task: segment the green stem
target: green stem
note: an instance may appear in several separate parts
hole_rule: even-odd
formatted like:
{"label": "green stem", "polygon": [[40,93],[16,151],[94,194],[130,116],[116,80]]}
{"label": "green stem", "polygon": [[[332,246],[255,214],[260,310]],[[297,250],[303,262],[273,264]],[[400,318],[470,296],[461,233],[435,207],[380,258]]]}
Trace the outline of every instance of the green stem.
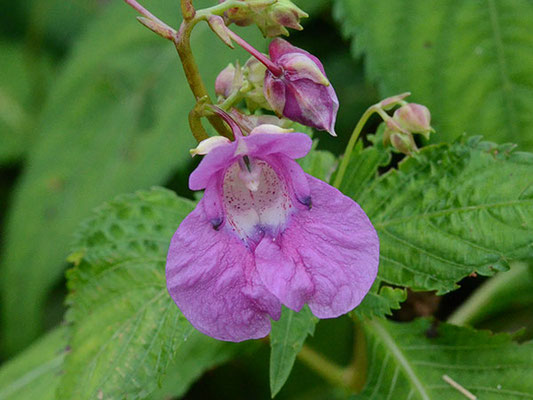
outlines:
{"label": "green stem", "polygon": [[209,138],[208,134],[204,128],[201,122],[201,117],[198,113],[196,107],[189,112],[188,119],[189,125],[194,136],[198,143],[204,140]]}
{"label": "green stem", "polygon": [[341,387],[349,391],[350,388],[346,381],[346,370],[334,363],[333,363],[309,347],[304,345],[301,350],[297,355],[298,359],[308,366],[311,369],[331,384],[338,387]]}
{"label": "green stem", "polygon": [[353,359],[350,365],[346,370],[346,380],[348,383],[353,393],[360,393],[366,384],[368,369],[368,358],[366,342],[366,336],[361,322],[357,320],[355,322],[355,329],[353,351]]}
{"label": "green stem", "polygon": [[[191,22],[183,21],[177,36],[174,42],[179,56],[182,63],[185,75],[190,88],[194,95],[197,102],[202,98],[207,104],[212,104],[211,100],[205,85],[202,79],[190,45],[190,35],[195,23],[193,19]],[[216,129],[218,133],[226,137],[231,137],[231,134],[221,120],[215,115],[211,115],[207,117],[212,126]],[[192,125],[190,129],[194,129]]]}
{"label": "green stem", "polygon": [[496,295],[503,291],[514,287],[525,279],[527,279],[530,272],[527,264],[523,263],[514,263],[509,271],[499,273],[485,282],[449,317],[447,322],[457,325],[463,325],[470,324],[479,320],[483,315],[487,305],[491,303]]}
{"label": "green stem", "polygon": [[349,163],[353,150],[363,128],[366,123],[372,114],[377,111],[378,108],[375,104],[367,109],[361,118],[358,122],[351,136],[346,148],[337,174],[334,181],[333,185],[335,188],[339,188],[342,182],[345,173]]}

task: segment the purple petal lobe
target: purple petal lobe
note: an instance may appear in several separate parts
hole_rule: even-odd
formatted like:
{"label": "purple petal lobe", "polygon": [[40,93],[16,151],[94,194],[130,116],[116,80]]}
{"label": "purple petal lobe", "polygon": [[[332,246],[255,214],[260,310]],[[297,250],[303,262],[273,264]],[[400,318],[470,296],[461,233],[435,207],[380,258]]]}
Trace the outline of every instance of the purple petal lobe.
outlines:
{"label": "purple petal lobe", "polygon": [[172,238],[167,258],[166,274],[168,291],[178,307],[195,328],[216,339],[236,342],[244,340],[265,337],[270,331],[270,318],[279,319],[281,308],[279,301],[265,288],[257,274],[253,255],[236,235],[230,234],[223,229],[217,232],[205,216],[203,199],[195,209],[182,223]]}
{"label": "purple petal lobe", "polygon": [[[284,134],[261,133],[259,126],[251,136],[240,138],[236,141],[221,145],[213,149],[204,157],[199,165],[191,174],[189,180],[189,186],[191,190],[200,190],[206,188],[212,177],[218,173],[222,173],[229,166],[240,156],[246,155],[262,157],[271,154],[277,153],[285,155],[291,158],[300,158],[305,156],[310,150],[312,146],[312,141],[306,134],[295,132]],[[270,132],[267,128],[265,132]]]}
{"label": "purple petal lobe", "polygon": [[204,157],[197,168],[192,172],[189,178],[189,188],[192,190],[201,190],[205,188],[213,176],[219,172],[221,172],[236,159],[235,152],[237,146],[237,142],[232,142],[225,145],[222,145],[215,148]]}
{"label": "purple petal lobe", "polygon": [[282,234],[274,238],[265,236],[255,249],[257,269],[266,287],[284,304],[297,311],[304,303],[308,303],[314,315],[320,318],[333,318],[348,312],[357,306],[367,293],[376,277],[379,259],[379,241],[376,233],[367,216],[357,204],[334,188],[323,182],[307,175],[311,191],[312,207],[304,210],[300,209],[292,214],[285,230]]}
{"label": "purple petal lobe", "polygon": [[287,41],[280,38],[276,38],[270,43],[269,48],[269,54],[272,61],[277,62],[283,55],[291,53],[297,53],[305,55],[312,59],[318,66],[325,75],[325,71],[322,64],[318,58],[310,53],[302,49],[292,45]]}
{"label": "purple petal lobe", "polygon": [[263,158],[272,154],[278,154],[286,156],[292,159],[297,159],[305,156],[310,150],[312,146],[312,139],[304,133],[297,132],[293,132],[280,135],[281,134],[261,133],[258,126],[255,131],[254,134],[244,138],[249,150],[247,155],[254,157]]}

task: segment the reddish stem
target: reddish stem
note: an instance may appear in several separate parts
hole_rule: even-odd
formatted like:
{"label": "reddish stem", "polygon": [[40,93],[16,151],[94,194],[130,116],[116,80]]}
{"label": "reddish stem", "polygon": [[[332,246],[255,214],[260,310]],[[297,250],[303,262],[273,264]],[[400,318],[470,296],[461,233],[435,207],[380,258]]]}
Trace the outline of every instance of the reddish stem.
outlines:
{"label": "reddish stem", "polygon": [[236,139],[238,137],[243,137],[243,134],[241,129],[239,126],[231,116],[219,107],[211,105],[209,108],[226,122],[230,127]]}
{"label": "reddish stem", "polygon": [[283,73],[283,69],[269,59],[267,56],[260,52],[248,43],[242,38],[230,29],[227,29],[228,34],[233,40],[254,57],[263,64],[264,64],[271,73],[277,77],[280,77]]}

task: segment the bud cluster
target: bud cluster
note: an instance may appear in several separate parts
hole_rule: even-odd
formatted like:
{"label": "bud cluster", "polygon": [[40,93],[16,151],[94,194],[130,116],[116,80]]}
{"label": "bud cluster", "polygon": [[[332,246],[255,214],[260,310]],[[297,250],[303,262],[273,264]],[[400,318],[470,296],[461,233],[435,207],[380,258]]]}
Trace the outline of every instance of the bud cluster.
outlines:
{"label": "bud cluster", "polygon": [[409,93],[404,94],[388,98],[377,104],[383,110],[388,110],[400,105],[394,112],[392,118],[383,112],[380,113],[386,124],[386,128],[384,134],[384,144],[386,145],[390,143],[396,150],[407,155],[419,150],[412,134],[419,134],[428,139],[434,130],[431,126],[431,116],[428,108],[422,105],[414,103],[408,103],[403,100]]}
{"label": "bud cluster", "polygon": [[280,118],[285,118],[319,130],[326,131],[335,136],[335,124],[339,103],[335,92],[319,59],[306,51],[292,45],[284,39],[276,38],[270,43],[268,55],[259,52],[230,30],[228,29],[223,35],[217,33],[223,40],[226,35],[247,50],[252,56],[242,68],[237,64],[231,64],[221,71],[216,80],[215,88],[219,101],[219,105],[224,109],[228,109],[232,106],[237,106],[240,101],[244,100],[249,112],[254,113],[261,109],[272,111]]}
{"label": "bud cluster", "polygon": [[[225,13],[225,17],[228,25],[234,23],[239,26],[247,26],[253,24],[257,25],[265,37],[274,37],[282,35],[289,35],[287,28],[298,30],[304,29],[300,24],[300,18],[308,18],[308,15],[289,0],[246,0],[247,6],[238,8],[232,8]],[[221,0],[221,4],[227,0]]]}

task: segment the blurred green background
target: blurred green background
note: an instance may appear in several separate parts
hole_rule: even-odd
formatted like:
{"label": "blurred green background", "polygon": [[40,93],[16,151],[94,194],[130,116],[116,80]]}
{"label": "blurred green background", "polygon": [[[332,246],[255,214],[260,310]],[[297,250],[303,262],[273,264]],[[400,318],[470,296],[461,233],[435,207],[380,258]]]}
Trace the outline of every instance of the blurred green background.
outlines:
{"label": "blurred green background", "polygon": [[[116,195],[156,185],[167,186],[186,198],[194,196],[187,188],[187,178],[194,165],[187,150],[195,144],[188,130],[187,113],[194,105],[173,46],[149,32],[135,21],[135,13],[119,0],[2,0],[0,18],[0,306],[0,361],[10,359],[63,319],[66,290],[63,276],[72,232],[94,207]],[[302,0],[294,2],[310,14],[303,32],[291,32],[290,41],[320,57],[341,101],[336,139],[320,134],[320,147],[340,155],[358,118],[368,106],[387,96],[411,90],[412,100],[429,106],[437,132],[433,141],[450,141],[462,134],[481,134],[494,141],[518,143],[521,150],[533,150],[533,40],[531,30],[533,3],[516,0],[494,3],[424,0],[395,2],[343,0]],[[251,393],[262,393],[268,398],[268,346],[254,345],[243,350],[242,358],[209,372],[192,387],[186,398],[249,399]],[[520,276],[521,286],[513,293],[504,293],[490,313],[476,319],[475,324],[497,330],[513,330],[526,325],[530,337],[533,320],[529,307],[533,304],[533,280],[526,274]],[[446,318],[484,279],[472,277],[464,281],[461,289],[437,300],[433,294],[412,294],[394,318],[405,321],[424,314]],[[204,25],[193,35],[193,48],[205,80],[212,87],[218,71],[237,58],[248,58],[242,51],[227,49]],[[351,358],[353,328],[347,318],[321,322],[309,344],[343,365]],[[335,398],[328,386],[298,362],[288,383],[278,398],[304,399]],[[171,25],[179,24],[178,0],[146,0],[143,4]],[[264,51],[267,43],[253,26],[242,30],[244,37]],[[379,121],[372,118],[365,132],[372,132]],[[205,0],[194,2],[199,6],[216,3]],[[238,376],[242,386],[232,384]],[[336,333],[333,347],[330,333]]]}

